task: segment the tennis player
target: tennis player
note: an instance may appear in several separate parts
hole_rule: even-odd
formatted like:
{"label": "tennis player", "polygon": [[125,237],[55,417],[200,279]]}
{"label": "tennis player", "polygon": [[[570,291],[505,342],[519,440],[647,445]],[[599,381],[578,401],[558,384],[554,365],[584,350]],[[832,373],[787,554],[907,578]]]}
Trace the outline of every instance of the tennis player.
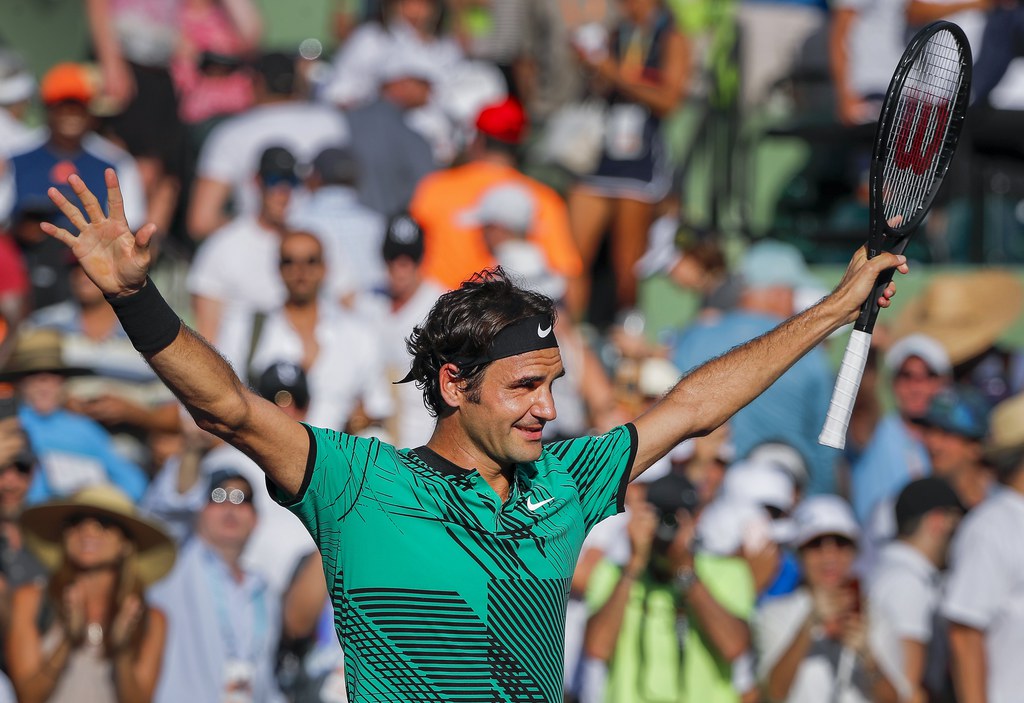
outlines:
{"label": "tennis player", "polygon": [[[107,171],[109,213],[75,175],[68,180],[84,207],[84,214],[53,188],[49,195],[80,233],[45,225],[45,230],[70,248],[92,280],[103,290],[133,343],[200,425],[250,455],[266,472],[271,493],[302,520],[319,545],[345,656],[349,699],[356,703],[404,701],[561,701],[563,622],[570,579],[585,535],[599,521],[621,510],[625,485],[685,438],[709,433],[766,388],[796,360],[841,325],[853,321],[879,273],[890,266],[907,273],[905,257],[883,254],[869,261],[858,251],[836,290],[824,300],[765,335],[695,369],[643,416],[606,434],[542,445],[543,428],[556,414],[550,388],[563,373],[550,299],[516,287],[500,271],[483,273],[440,298],[424,323],[409,338],[414,360],[408,379],[423,389],[425,403],[436,416],[436,428],[426,446],[409,449],[300,424],[245,387],[222,357],[173,313],[147,276],[154,225],[132,233],[126,223],[116,175]],[[879,304],[886,308],[896,288],[890,285]]]}

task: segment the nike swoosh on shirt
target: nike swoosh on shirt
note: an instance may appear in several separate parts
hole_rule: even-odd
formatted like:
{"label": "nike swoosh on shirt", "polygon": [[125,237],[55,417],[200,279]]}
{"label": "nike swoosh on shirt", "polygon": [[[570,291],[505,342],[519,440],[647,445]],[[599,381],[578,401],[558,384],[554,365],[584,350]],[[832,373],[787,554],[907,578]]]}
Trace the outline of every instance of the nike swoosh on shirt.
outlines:
{"label": "nike swoosh on shirt", "polygon": [[539,502],[535,504],[532,502],[532,498],[527,497],[527,507],[531,512],[535,511],[541,507],[551,501],[555,498],[549,498]]}

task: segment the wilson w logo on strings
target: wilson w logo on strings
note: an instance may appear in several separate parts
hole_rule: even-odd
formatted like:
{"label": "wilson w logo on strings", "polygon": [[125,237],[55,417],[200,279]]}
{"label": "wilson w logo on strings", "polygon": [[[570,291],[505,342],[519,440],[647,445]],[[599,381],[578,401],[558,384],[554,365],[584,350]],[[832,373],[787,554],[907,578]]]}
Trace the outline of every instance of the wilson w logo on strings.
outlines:
{"label": "wilson w logo on strings", "polygon": [[895,135],[894,152],[893,160],[897,168],[901,170],[909,169],[918,175],[923,175],[930,167],[943,142],[946,128],[949,123],[950,104],[946,102],[936,104],[917,100],[909,100]]}

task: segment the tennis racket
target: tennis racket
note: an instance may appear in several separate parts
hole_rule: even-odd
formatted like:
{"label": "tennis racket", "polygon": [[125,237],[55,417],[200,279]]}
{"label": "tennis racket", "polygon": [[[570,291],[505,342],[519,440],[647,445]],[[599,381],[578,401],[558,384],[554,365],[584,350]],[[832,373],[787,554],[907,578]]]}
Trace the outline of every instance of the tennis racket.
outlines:
{"label": "tennis racket", "polygon": [[[948,169],[960,135],[969,101],[972,60],[969,44],[962,30],[953,23],[939,21],[926,26],[914,36],[901,58],[885,95],[877,128],[870,170],[870,231],[866,249],[869,259],[883,252],[901,254],[928,211]],[[878,301],[894,274],[890,268],[878,277],[873,292],[862,306],[843,359],[819,443],[840,449],[845,446],[847,430],[866,362],[872,333],[879,311]]]}

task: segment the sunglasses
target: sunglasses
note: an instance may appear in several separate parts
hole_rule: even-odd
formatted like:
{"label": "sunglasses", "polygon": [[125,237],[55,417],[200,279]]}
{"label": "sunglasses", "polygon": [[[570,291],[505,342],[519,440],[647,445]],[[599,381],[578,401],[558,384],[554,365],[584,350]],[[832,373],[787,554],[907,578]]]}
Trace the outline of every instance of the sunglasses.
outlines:
{"label": "sunglasses", "polygon": [[246,494],[243,490],[236,488],[229,491],[222,487],[218,487],[211,490],[210,502],[217,504],[229,503],[233,505],[252,504],[252,496]]}
{"label": "sunglasses", "polygon": [[82,513],[72,515],[65,520],[64,524],[66,528],[74,529],[79,527],[86,522],[94,522],[99,525],[102,529],[107,530],[115,528],[123,532],[125,531],[121,523],[115,518],[111,516],[100,514]]}
{"label": "sunglasses", "polygon": [[817,550],[828,544],[830,544],[838,548],[851,549],[855,547],[854,541],[846,537],[835,535],[821,535],[810,540],[803,545],[801,549],[806,549]]}
{"label": "sunglasses", "polygon": [[322,257],[309,257],[305,258],[283,257],[280,260],[280,266],[283,267],[297,265],[311,266],[320,265],[323,261]]}

